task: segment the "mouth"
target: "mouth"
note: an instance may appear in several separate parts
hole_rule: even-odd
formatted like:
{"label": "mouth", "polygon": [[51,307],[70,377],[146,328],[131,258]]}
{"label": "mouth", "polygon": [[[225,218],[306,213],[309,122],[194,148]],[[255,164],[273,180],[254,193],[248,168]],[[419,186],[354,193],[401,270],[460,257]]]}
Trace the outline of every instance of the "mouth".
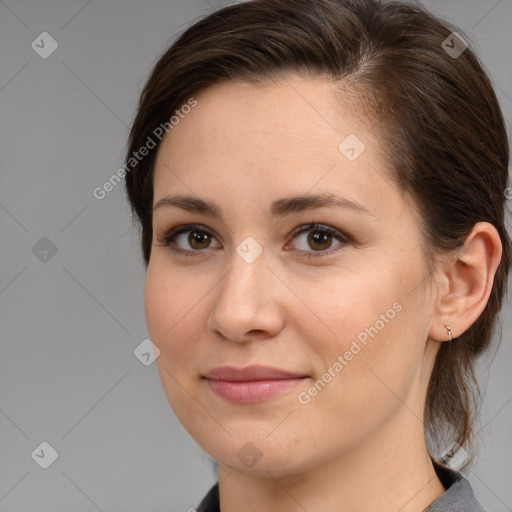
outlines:
{"label": "mouth", "polygon": [[309,377],[308,375],[289,372],[281,369],[263,366],[252,366],[244,368],[225,366],[212,369],[203,377],[214,394],[227,401],[235,403],[252,403],[267,400],[290,390]]}

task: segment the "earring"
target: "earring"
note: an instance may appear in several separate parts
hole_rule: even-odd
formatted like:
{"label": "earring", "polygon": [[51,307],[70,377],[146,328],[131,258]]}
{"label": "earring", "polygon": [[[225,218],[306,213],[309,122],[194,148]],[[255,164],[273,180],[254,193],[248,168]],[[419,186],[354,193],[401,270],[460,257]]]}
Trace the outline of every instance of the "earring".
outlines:
{"label": "earring", "polygon": [[449,341],[451,342],[453,339],[451,329],[451,327],[446,325],[445,323],[444,326],[446,329],[449,336]]}

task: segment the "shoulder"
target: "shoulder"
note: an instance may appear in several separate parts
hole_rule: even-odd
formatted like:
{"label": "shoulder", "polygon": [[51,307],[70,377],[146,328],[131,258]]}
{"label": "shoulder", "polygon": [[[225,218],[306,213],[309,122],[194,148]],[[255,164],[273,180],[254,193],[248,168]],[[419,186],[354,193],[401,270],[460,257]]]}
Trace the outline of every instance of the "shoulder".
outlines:
{"label": "shoulder", "polygon": [[435,470],[444,486],[446,491],[425,509],[424,512],[487,512],[485,508],[476,500],[473,490],[469,481],[460,473],[444,466],[434,463]]}
{"label": "shoulder", "polygon": [[202,500],[195,511],[199,512],[220,512],[219,493],[218,481],[208,492]]}

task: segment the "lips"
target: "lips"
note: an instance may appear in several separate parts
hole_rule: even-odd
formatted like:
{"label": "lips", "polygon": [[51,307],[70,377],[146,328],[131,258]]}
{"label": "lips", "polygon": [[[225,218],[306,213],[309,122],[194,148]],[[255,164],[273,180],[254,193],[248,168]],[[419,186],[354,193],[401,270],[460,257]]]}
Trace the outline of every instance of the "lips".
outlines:
{"label": "lips", "polygon": [[213,368],[206,374],[206,378],[214,380],[219,380],[236,382],[266,380],[274,380],[293,379],[305,377],[307,375],[288,372],[277,368],[262,366],[252,366],[245,368],[239,368],[228,366]]}
{"label": "lips", "polygon": [[252,403],[267,400],[288,391],[306,379],[307,375],[289,372],[281,369],[263,366],[252,366],[245,368],[238,368],[225,366],[215,368],[209,371],[205,376],[210,389],[219,397],[234,403]]}

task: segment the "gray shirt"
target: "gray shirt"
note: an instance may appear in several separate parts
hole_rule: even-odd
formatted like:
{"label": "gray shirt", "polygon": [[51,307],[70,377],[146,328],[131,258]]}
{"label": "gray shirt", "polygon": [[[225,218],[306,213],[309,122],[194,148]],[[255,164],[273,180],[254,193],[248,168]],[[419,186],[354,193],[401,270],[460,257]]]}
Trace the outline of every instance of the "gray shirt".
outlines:
{"label": "gray shirt", "polygon": [[[434,468],[446,491],[427,507],[423,512],[487,512],[476,499],[469,481],[460,473],[446,467],[440,465],[434,462]],[[203,499],[197,508],[197,512],[220,512],[219,493],[218,482],[209,491]]]}

